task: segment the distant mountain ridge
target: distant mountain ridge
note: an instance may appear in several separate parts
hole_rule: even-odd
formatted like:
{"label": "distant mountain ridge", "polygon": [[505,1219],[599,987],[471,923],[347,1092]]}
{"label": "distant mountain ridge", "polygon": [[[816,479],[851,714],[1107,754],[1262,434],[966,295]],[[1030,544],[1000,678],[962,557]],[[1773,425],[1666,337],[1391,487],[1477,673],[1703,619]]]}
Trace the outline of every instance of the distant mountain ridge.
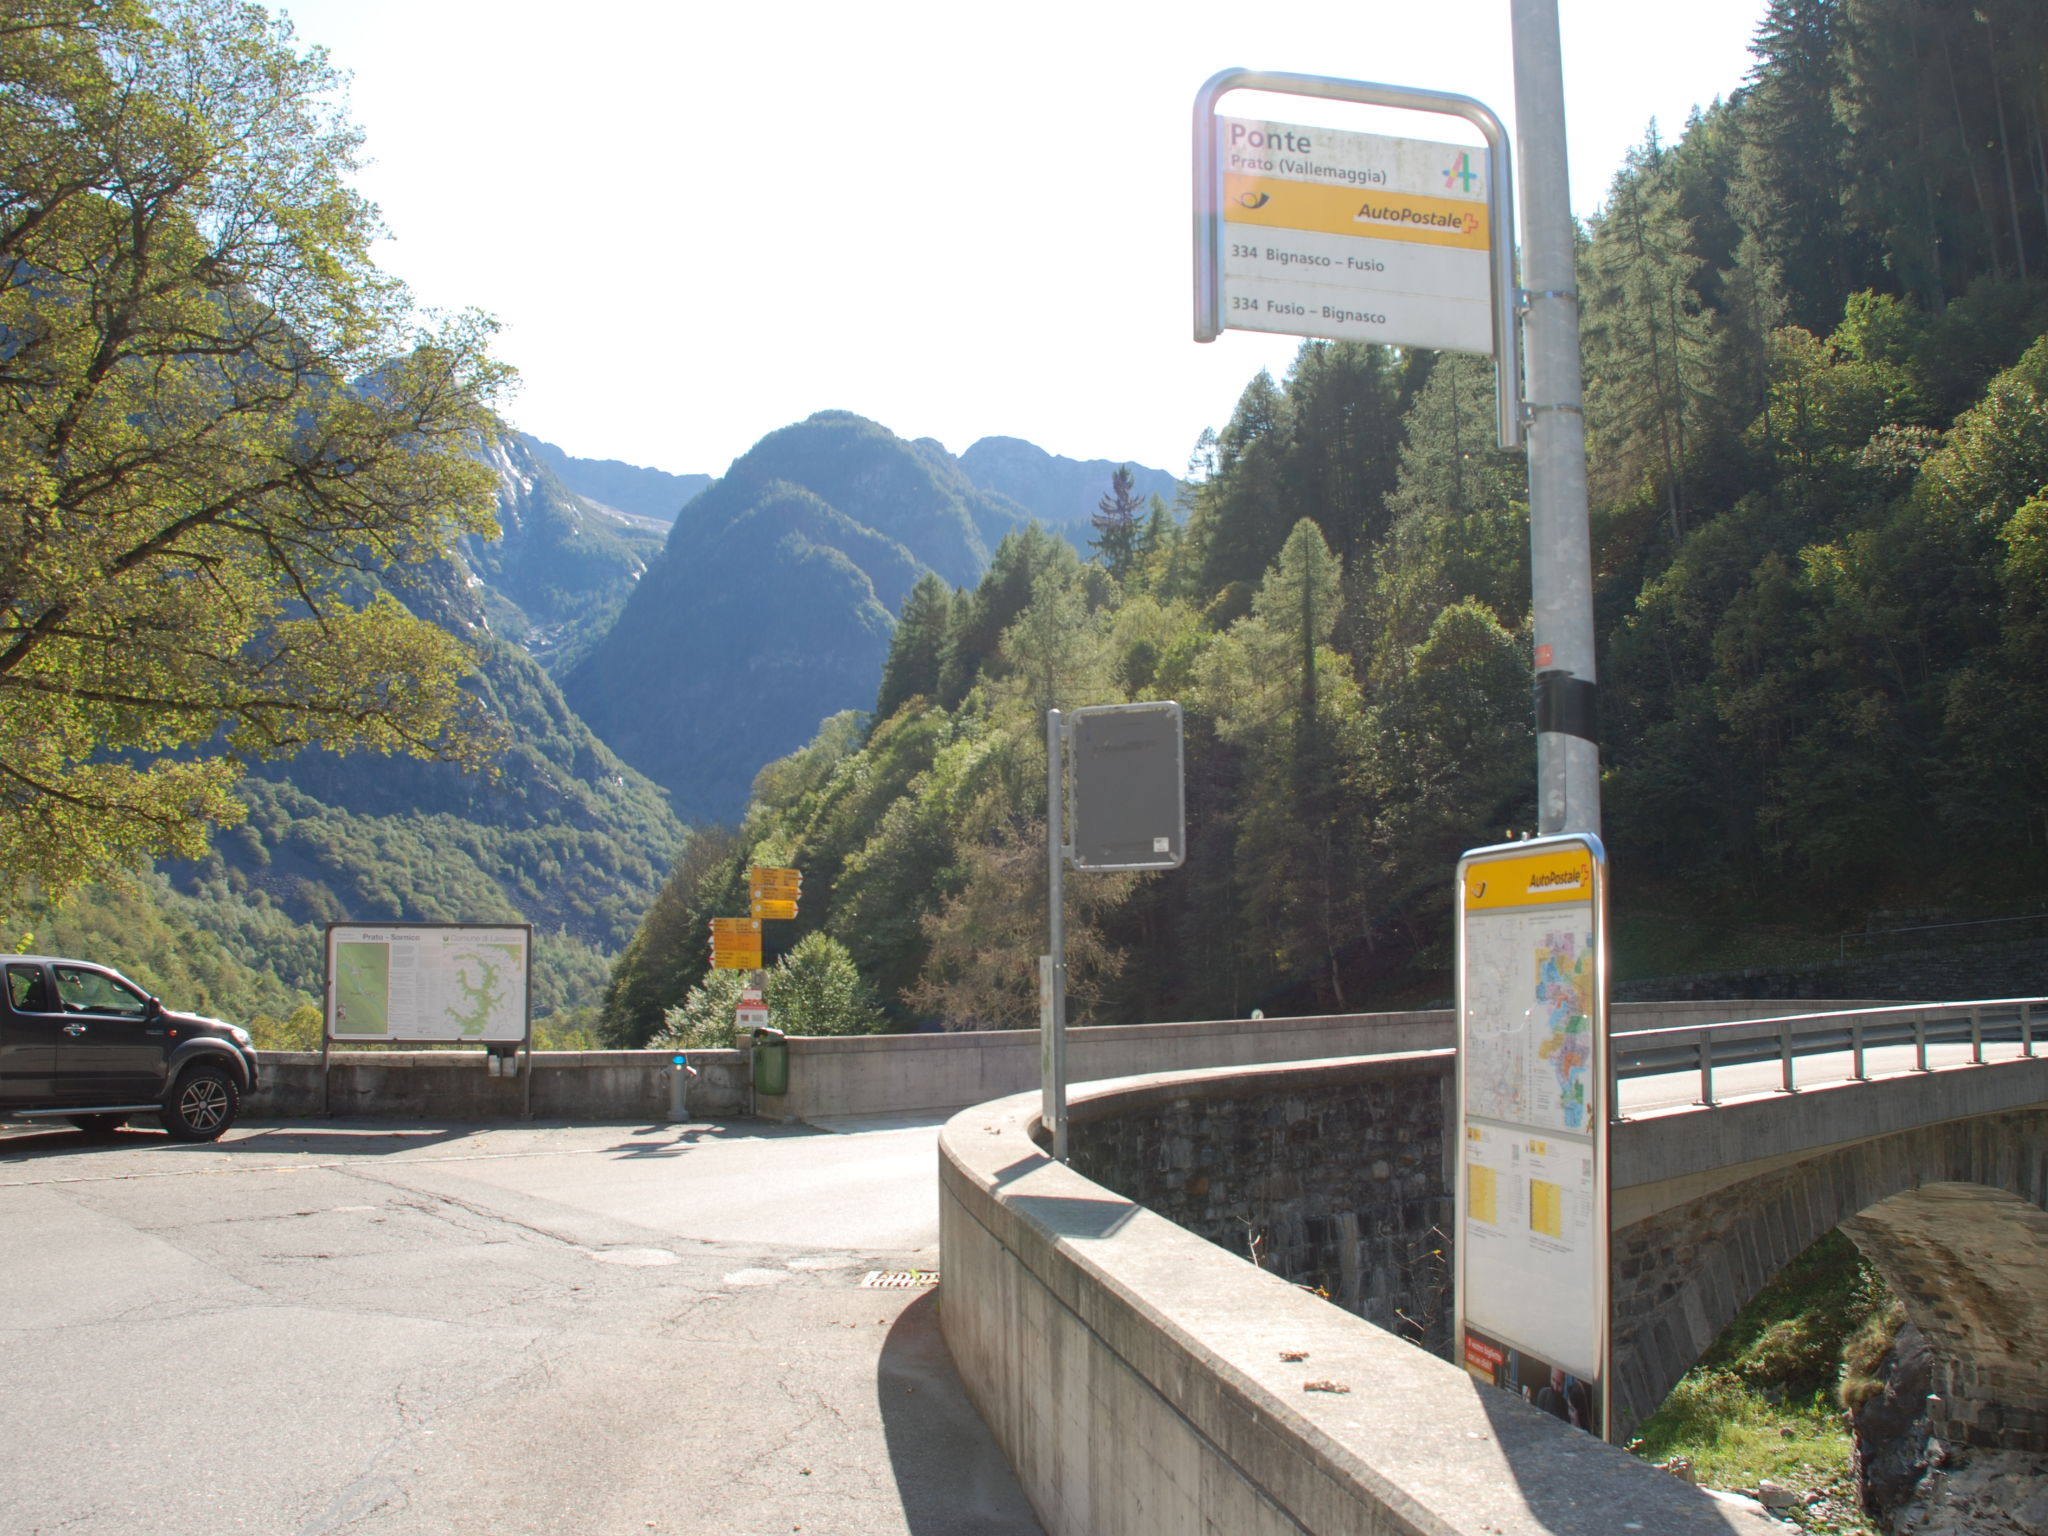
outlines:
{"label": "distant mountain ridge", "polygon": [[713,482],[710,474],[677,474],[614,460],[597,460],[574,457],[558,446],[524,433],[514,435],[534,455],[544,462],[568,489],[614,510],[668,524],[672,523],[682,507]]}
{"label": "distant mountain ridge", "polygon": [[826,411],[765,436],[678,517],[663,554],[634,589],[613,626],[563,676],[569,703],[619,755],[666,789],[686,821],[737,819],[759,768],[809,739],[821,719],[842,709],[871,707],[900,603],[926,569],[959,586],[976,582],[1002,536],[1030,520],[1022,507],[973,483],[943,446],[930,440],[911,442],[849,411]]}
{"label": "distant mountain ridge", "polygon": [[959,457],[959,466],[978,485],[1016,501],[1052,530],[1060,533],[1085,554],[1094,535],[1091,522],[1116,470],[1129,462],[1136,492],[1141,499],[1156,495],[1172,506],[1180,483],[1171,473],[1126,461],[1098,460],[1082,461],[1050,453],[1023,439],[989,435],[978,440]]}
{"label": "distant mountain ridge", "polygon": [[659,555],[665,535],[661,528],[594,501],[568,486],[524,434],[508,433],[482,455],[498,476],[498,536],[487,541],[469,535],[461,541],[461,555],[475,581],[464,588],[479,600],[480,611],[436,619],[454,628],[477,622],[552,668],[565,651],[573,657],[579,644],[605,628],[649,563]]}

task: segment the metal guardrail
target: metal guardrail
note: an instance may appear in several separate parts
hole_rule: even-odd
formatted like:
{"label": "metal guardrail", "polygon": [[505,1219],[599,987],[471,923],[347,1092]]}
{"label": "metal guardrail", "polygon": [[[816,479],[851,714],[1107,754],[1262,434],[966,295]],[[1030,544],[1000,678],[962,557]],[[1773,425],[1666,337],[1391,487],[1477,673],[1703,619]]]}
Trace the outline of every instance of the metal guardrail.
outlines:
{"label": "metal guardrail", "polygon": [[[1614,1033],[1610,1038],[1611,1071],[1618,1080],[1698,1071],[1700,1083],[1699,1105],[1714,1105],[1714,1069],[1779,1060],[1783,1093],[1798,1093],[1794,1064],[1797,1057],[1850,1052],[1853,1063],[1852,1080],[1867,1080],[1867,1052],[1884,1047],[1910,1045],[1915,1048],[1915,1070],[1927,1072],[1929,1045],[1969,1043],[1972,1063],[1982,1063],[1986,1042],[2017,1041],[2024,1056],[2034,1056],[2037,1033],[2048,1023],[2048,996],[1934,1004],[1917,1004]],[[1619,1093],[1609,1092],[1609,1103],[1618,1115]]]}

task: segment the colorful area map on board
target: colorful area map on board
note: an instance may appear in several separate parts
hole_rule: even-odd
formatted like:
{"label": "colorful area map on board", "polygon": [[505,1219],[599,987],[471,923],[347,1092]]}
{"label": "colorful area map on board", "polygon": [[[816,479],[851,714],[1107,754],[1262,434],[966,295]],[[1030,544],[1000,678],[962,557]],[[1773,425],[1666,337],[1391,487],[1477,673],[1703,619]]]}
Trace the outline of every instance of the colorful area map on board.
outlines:
{"label": "colorful area map on board", "polygon": [[1593,966],[1590,950],[1573,931],[1546,932],[1536,951],[1536,996],[1539,1008],[1537,1059],[1548,1064],[1555,1091],[1555,1109],[1564,1130],[1584,1130],[1589,1100],[1588,1070],[1590,1066]]}
{"label": "colorful area map on board", "polygon": [[1586,1132],[1591,1099],[1592,1023],[1594,974],[1591,933],[1571,924],[1571,914],[1551,911],[1490,914],[1473,917],[1468,927],[1465,1092],[1469,1113],[1495,1121],[1550,1130]]}

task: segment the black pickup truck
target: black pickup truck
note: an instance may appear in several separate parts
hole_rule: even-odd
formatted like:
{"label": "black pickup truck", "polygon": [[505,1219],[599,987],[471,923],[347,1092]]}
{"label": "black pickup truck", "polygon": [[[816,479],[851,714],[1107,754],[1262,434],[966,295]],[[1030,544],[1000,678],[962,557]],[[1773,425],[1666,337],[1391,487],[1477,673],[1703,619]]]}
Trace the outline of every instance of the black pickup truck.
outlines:
{"label": "black pickup truck", "polygon": [[0,959],[5,985],[0,988],[0,1120],[67,1120],[87,1132],[109,1133],[135,1115],[158,1115],[172,1138],[189,1141],[214,1141],[232,1125],[243,1099],[258,1083],[257,1059],[248,1032],[224,1021],[167,1011],[156,998],[112,969],[74,959],[20,955]]}

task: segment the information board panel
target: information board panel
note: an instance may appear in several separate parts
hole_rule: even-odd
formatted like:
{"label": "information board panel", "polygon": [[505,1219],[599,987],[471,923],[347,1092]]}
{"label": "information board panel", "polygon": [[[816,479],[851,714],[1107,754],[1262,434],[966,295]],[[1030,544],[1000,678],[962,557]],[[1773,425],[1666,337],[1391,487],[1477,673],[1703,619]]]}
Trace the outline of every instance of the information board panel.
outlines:
{"label": "information board panel", "polygon": [[1494,352],[1489,153],[1484,148],[1231,117],[1215,119],[1223,177],[1223,321],[1229,328],[1484,353]]}
{"label": "information board panel", "polygon": [[1596,1434],[1604,1433],[1609,1346],[1607,976],[1605,949],[1605,855],[1597,837],[1569,834],[1469,851],[1458,868],[1458,1179],[1456,1325],[1459,1360],[1470,1372]]}
{"label": "information board panel", "polygon": [[503,1044],[525,1042],[530,1031],[530,924],[336,924],[326,928],[326,1037],[332,1041],[477,1041]]}
{"label": "information board panel", "polygon": [[1178,868],[1185,858],[1185,833],[1182,710],[1176,701],[1081,707],[1069,716],[1071,799],[1071,863],[1079,870],[1140,870]]}

